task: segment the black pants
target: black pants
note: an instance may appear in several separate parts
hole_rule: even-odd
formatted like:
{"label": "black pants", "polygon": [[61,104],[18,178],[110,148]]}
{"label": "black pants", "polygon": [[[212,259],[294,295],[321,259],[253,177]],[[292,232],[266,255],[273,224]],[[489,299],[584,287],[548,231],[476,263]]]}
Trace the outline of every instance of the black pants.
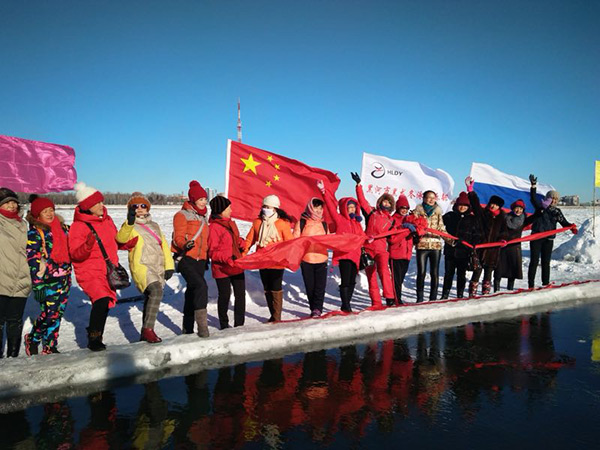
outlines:
{"label": "black pants", "polygon": [[545,238],[530,242],[530,262],[528,270],[528,280],[529,288],[533,288],[535,284],[535,279],[538,265],[541,255],[542,283],[544,285],[548,285],[550,282],[550,265],[554,239]]}
{"label": "black pants", "polygon": [[229,327],[228,311],[232,287],[234,295],[234,325],[235,327],[244,325],[245,319],[245,277],[243,272],[229,277],[215,279],[218,291],[218,313],[221,330]]}
{"label": "black pants", "polygon": [[310,311],[318,310],[322,312],[326,287],[327,277],[327,262],[319,263],[309,263],[302,261],[301,264],[301,269],[309,304]]}
{"label": "black pants", "polygon": [[0,295],[0,357],[2,357],[3,351],[3,339],[4,327],[6,323],[7,349],[7,357],[17,357],[19,352],[21,341],[21,337],[23,326],[23,315],[27,298],[25,297],[12,297]]}
{"label": "black pants", "polygon": [[352,260],[346,259],[339,259],[339,270],[341,279],[341,283],[340,287],[354,287],[356,283],[356,278],[358,271],[356,264]]}
{"label": "black pants", "polygon": [[264,290],[267,291],[282,291],[282,283],[283,279],[284,269],[260,269],[260,275]]}
{"label": "black pants", "polygon": [[208,301],[208,287],[204,275],[206,268],[206,260],[198,260],[188,257],[183,257],[178,266],[178,270],[186,281],[187,287],[185,294],[184,312],[184,316],[194,316],[194,310],[206,309]]}
{"label": "black pants", "polygon": [[390,259],[390,263],[394,286],[396,298],[399,304],[402,302],[402,288],[403,282],[409,266],[410,260],[402,259]]}
{"label": "black pants", "polygon": [[427,266],[427,262],[429,259],[431,282],[429,300],[436,300],[439,280],[438,281],[439,273],[439,266],[441,250],[417,250],[416,254],[417,264],[417,280],[416,284],[417,294],[417,300],[422,300],[424,295],[424,288]]}
{"label": "black pants", "polygon": [[466,274],[468,266],[468,259],[464,258],[456,258],[452,255],[445,255],[445,270],[443,286],[443,296],[447,296],[451,290],[455,273],[456,273],[457,298],[461,298],[463,297],[466,284]]}
{"label": "black pants", "polygon": [[98,331],[103,334],[108,314],[110,298],[105,296],[104,298],[98,299],[93,302],[89,322],[89,331],[93,332]]}

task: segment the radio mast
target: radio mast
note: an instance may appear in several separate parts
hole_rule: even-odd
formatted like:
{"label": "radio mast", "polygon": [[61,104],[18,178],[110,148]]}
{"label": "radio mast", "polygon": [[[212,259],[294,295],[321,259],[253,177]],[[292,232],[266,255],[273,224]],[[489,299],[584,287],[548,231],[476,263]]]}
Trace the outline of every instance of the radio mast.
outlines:
{"label": "radio mast", "polygon": [[237,138],[238,142],[242,143],[242,133],[241,114],[240,99],[238,98],[237,108],[238,112],[237,127]]}

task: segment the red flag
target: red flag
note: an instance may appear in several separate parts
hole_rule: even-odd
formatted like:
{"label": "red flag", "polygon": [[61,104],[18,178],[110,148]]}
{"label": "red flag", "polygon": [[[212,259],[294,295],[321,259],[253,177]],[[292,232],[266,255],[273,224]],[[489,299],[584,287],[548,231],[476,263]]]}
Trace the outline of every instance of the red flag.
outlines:
{"label": "red flag", "polygon": [[312,236],[304,236],[294,239],[273,244],[235,261],[234,265],[241,269],[247,270],[268,268],[275,267],[285,267],[295,272],[300,266],[301,261],[309,247],[314,244],[320,244],[332,250],[346,253],[361,247],[367,237],[360,235],[345,233],[339,235],[335,234]]}
{"label": "red flag", "polygon": [[250,221],[258,216],[262,203],[263,198],[271,194],[277,195],[281,202],[281,209],[298,219],[305,208],[308,201],[313,197],[321,198],[321,194],[316,185],[317,180],[322,180],[329,191],[335,192],[339,186],[340,180],[335,174],[326,170],[311,167],[299,161],[292,159],[267,151],[229,140],[227,149],[226,190],[226,196],[232,201],[232,217],[237,219]]}
{"label": "red flag", "polygon": [[73,149],[67,146],[29,140],[8,136],[0,135],[0,163],[3,167],[0,173],[0,185],[16,191],[31,193],[38,193],[57,192],[72,189],[78,178],[74,167],[75,153]]}

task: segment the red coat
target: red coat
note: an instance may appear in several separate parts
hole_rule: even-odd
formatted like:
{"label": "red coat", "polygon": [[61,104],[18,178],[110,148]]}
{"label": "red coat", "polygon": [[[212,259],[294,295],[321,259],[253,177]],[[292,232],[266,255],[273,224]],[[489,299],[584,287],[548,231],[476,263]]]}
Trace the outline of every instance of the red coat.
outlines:
{"label": "red coat", "polygon": [[[390,213],[377,208],[372,207],[365,198],[361,185],[356,185],[356,191],[360,206],[362,209],[370,214],[365,232],[367,236],[374,236],[385,233],[392,230],[394,223],[393,219]],[[365,248],[370,255],[374,256],[378,254],[387,252],[387,238],[379,238],[370,243],[365,243]]]}
{"label": "red coat", "polygon": [[[339,213],[337,212],[336,201],[334,194],[327,190],[323,195],[326,207],[335,224],[336,234],[342,234],[346,233],[360,235],[365,234],[360,223],[355,219],[350,218],[347,208],[348,202],[352,201],[357,204],[357,209],[356,213],[360,216],[360,211],[357,200],[350,197],[345,197],[339,200]],[[348,259],[353,261],[358,269],[361,251],[359,248],[351,252],[342,253],[333,251],[333,265],[338,265],[340,259]]]}
{"label": "red coat", "polygon": [[91,224],[101,240],[111,262],[117,266],[118,258],[117,254],[118,246],[116,241],[117,229],[112,219],[105,208],[102,217],[82,213],[77,206],[74,215],[74,219],[69,234],[68,244],[77,283],[92,302],[105,297],[110,297],[109,307],[113,307],[116,303],[116,292],[109,287],[107,279],[107,266],[98,244],[95,239],[89,248],[87,242],[88,236],[92,233],[86,223]]}
{"label": "red coat", "polygon": [[235,223],[230,219],[221,218],[215,219],[211,218],[209,227],[208,248],[208,254],[211,260],[212,274],[215,279],[228,277],[242,273],[243,270],[232,267],[234,252],[233,246],[234,242],[241,251],[237,252],[236,257],[240,257],[245,245],[245,241],[240,237],[238,228]]}
{"label": "red coat", "polygon": [[410,260],[412,256],[413,246],[413,236],[410,230],[402,227],[403,222],[412,223],[417,228],[416,232],[418,236],[423,236],[427,227],[427,220],[422,217],[417,217],[411,214],[406,215],[404,216],[396,212],[392,217],[394,220],[395,228],[406,231],[406,233],[400,233],[389,237],[389,251],[392,259],[399,259]]}

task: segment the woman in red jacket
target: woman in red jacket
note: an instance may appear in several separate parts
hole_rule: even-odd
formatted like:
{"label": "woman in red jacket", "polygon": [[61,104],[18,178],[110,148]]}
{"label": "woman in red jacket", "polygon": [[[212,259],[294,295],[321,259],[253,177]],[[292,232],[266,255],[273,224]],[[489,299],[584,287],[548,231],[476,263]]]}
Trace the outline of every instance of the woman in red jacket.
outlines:
{"label": "woman in red jacket", "polygon": [[[317,184],[322,193],[325,204],[330,216],[334,221],[336,234],[342,234],[346,233],[355,234],[362,236],[365,234],[361,225],[362,217],[358,208],[358,201],[351,197],[344,197],[337,202],[333,193],[326,190],[324,183],[320,180]],[[356,282],[356,278],[359,268],[360,258],[361,252],[359,248],[350,252],[343,253],[338,251],[333,251],[333,265],[339,265],[341,281],[340,288],[341,310],[345,312],[353,312],[350,305]]]}
{"label": "woman in red jacket", "polygon": [[[389,243],[390,263],[395,293],[395,298],[398,304],[402,304],[402,285],[409,266],[413,250],[413,238],[416,236],[423,236],[427,227],[427,223],[426,219],[409,214],[409,203],[407,197],[401,194],[396,202],[396,211],[392,217],[394,220],[394,226],[399,230],[404,230],[403,232],[393,235],[388,239]],[[386,306],[394,306],[393,298]]]}
{"label": "woman in red jacket", "polygon": [[211,215],[210,219],[208,245],[208,254],[212,263],[212,274],[218,289],[218,314],[221,329],[229,328],[228,310],[232,286],[235,300],[234,307],[234,327],[245,325],[245,282],[244,271],[233,267],[234,260],[240,258],[245,246],[245,242],[240,236],[236,223],[231,218],[231,201],[225,197],[219,195],[210,200]]}
{"label": "woman in red jacket", "polygon": [[367,253],[375,260],[375,264],[366,268],[366,272],[369,285],[369,293],[372,303],[372,308],[378,308],[382,307],[381,295],[377,279],[377,273],[383,286],[383,293],[387,304],[394,304],[394,291],[390,272],[389,261],[390,257],[387,247],[387,239],[383,237],[377,239],[373,239],[374,236],[391,231],[394,227],[394,221],[391,215],[395,208],[395,200],[390,194],[386,193],[382,194],[377,200],[376,207],[372,207],[365,198],[360,182],[361,180],[357,173],[352,173],[352,177],[356,184],[356,191],[360,206],[365,212],[367,219],[366,235],[370,237],[364,247]]}
{"label": "woman in red jacket", "polygon": [[116,292],[109,286],[107,278],[107,265],[94,233],[95,232],[102,243],[109,259],[114,265],[118,264],[116,235],[117,229],[112,219],[108,214],[103,202],[104,198],[101,192],[81,182],[75,185],[74,190],[79,205],[75,208],[73,224],[70,229],[68,244],[77,282],[92,303],[88,330],[88,348],[93,351],[99,351],[107,349],[102,340],[109,309],[116,305]]}

